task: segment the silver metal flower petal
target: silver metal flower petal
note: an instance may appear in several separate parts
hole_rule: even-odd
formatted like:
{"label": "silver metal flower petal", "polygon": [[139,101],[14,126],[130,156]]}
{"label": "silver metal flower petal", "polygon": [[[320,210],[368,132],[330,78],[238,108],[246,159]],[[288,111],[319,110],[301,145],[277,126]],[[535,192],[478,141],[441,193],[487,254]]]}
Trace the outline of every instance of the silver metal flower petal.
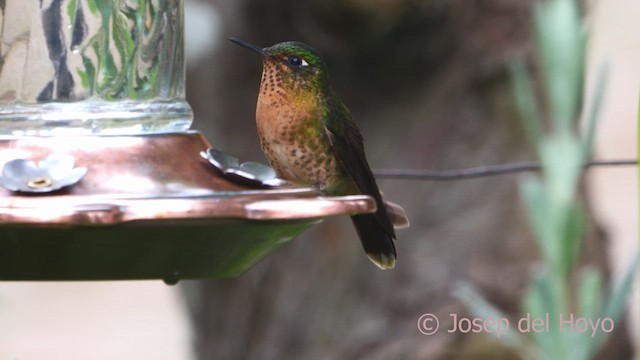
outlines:
{"label": "silver metal flower petal", "polygon": [[75,159],[71,155],[60,153],[55,153],[50,155],[38,162],[38,167],[42,169],[47,169],[53,178],[63,178],[67,176],[70,169],[73,169],[75,164]]}
{"label": "silver metal flower petal", "polygon": [[226,170],[232,168],[239,167],[240,165],[239,159],[230,155],[220,150],[212,148],[208,148],[205,152],[201,152],[201,156],[207,160],[213,165],[220,170],[224,172]]}
{"label": "silver metal flower petal", "polygon": [[266,165],[255,162],[246,162],[241,164],[238,168],[230,169],[235,173],[254,180],[259,181],[263,181],[272,179],[276,177],[276,173],[274,169]]}
{"label": "silver metal flower petal", "polygon": [[289,184],[284,180],[278,178],[274,169],[264,164],[253,162],[240,163],[238,159],[230,155],[223,151],[216,149],[210,148],[205,151],[201,152],[201,156],[219,170],[225,177],[231,181],[247,183],[263,187],[276,187]]}
{"label": "silver metal flower petal", "polygon": [[15,159],[6,163],[2,169],[2,174],[0,177],[0,185],[11,191],[17,192],[36,193],[46,193],[54,191],[73,185],[81,180],[87,172],[87,168],[83,167],[74,167],[75,161],[73,157],[68,154],[56,153],[50,155],[37,163],[28,159]]}

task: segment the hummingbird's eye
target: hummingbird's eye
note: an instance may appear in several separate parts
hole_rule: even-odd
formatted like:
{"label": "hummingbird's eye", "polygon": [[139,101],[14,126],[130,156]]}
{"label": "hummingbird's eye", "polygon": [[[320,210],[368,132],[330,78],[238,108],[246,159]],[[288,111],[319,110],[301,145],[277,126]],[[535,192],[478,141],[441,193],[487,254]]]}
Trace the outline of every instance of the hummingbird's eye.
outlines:
{"label": "hummingbird's eye", "polygon": [[309,65],[305,60],[298,56],[294,56],[291,56],[287,59],[290,65],[294,67],[308,66]]}

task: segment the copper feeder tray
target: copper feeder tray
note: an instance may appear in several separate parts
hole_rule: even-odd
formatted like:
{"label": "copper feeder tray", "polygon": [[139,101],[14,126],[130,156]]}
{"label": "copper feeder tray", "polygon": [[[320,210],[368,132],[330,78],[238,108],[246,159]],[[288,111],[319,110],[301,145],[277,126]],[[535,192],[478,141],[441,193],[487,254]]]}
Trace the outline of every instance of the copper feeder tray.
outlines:
{"label": "copper feeder tray", "polygon": [[375,212],[375,204],[369,196],[325,197],[312,188],[255,189],[226,180],[198,154],[211,146],[197,131],[156,135],[0,138],[0,166],[10,160],[21,158],[38,160],[52,153],[68,153],[76,159],[76,166],[88,167],[87,175],[76,185],[48,195],[24,195],[0,189],[0,280],[94,280],[163,279],[170,284],[182,279],[238,276],[274,250],[326,216]]}

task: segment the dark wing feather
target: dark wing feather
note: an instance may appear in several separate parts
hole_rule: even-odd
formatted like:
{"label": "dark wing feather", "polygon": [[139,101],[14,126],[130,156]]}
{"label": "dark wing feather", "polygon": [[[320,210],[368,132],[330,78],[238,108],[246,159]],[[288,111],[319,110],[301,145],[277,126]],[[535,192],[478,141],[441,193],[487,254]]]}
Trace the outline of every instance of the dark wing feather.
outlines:
{"label": "dark wing feather", "polygon": [[362,194],[370,195],[375,199],[377,206],[377,210],[374,215],[379,224],[389,236],[395,239],[395,232],[391,221],[386,211],[386,207],[384,203],[372,172],[366,158],[364,148],[363,139],[355,123],[351,119],[350,111],[339,100],[335,100],[328,104],[329,113],[324,118],[325,131],[330,142],[332,151],[342,166],[351,177]]}

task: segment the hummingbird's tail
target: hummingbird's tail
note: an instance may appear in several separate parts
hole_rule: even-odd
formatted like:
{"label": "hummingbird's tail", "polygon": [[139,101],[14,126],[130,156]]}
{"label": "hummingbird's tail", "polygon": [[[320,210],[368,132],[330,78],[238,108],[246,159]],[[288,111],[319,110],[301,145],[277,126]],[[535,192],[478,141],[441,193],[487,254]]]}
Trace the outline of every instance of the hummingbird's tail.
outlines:
{"label": "hummingbird's tail", "polygon": [[388,233],[384,226],[380,223],[375,214],[364,214],[362,215],[355,215],[351,217],[353,223],[356,229],[365,251],[370,260],[381,269],[390,269],[394,268],[397,256],[394,241],[394,237]]}

